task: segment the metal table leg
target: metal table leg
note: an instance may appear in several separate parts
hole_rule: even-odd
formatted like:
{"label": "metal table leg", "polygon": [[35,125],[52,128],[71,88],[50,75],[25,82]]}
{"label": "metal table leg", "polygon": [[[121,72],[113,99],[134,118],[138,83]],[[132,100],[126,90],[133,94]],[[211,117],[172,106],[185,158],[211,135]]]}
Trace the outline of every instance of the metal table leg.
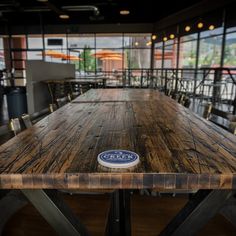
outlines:
{"label": "metal table leg", "polygon": [[54,190],[21,190],[23,193],[47,221],[55,230],[59,235],[81,236],[85,236],[89,235],[85,227],[80,223],[78,219],[70,209],[64,202],[58,191]]}
{"label": "metal table leg", "polygon": [[131,235],[131,229],[130,208],[130,191],[128,190],[117,190],[113,193],[112,198],[111,205],[109,214],[109,218],[107,224],[106,235],[111,236],[127,236]]}
{"label": "metal table leg", "polygon": [[193,235],[203,227],[215,214],[219,212],[221,208],[224,204],[233,194],[232,190],[199,190],[193,197],[176,216],[159,235],[163,236],[170,235],[174,236],[185,235]]}

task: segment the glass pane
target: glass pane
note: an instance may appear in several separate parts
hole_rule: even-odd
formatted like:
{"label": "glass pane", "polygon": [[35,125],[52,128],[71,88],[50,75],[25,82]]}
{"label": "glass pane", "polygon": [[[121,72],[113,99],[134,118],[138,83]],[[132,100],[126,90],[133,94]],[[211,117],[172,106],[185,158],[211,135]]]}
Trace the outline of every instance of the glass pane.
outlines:
{"label": "glass pane", "polygon": [[177,39],[173,40],[171,40],[169,41],[173,43],[171,44],[166,44],[165,42],[164,59],[164,68],[176,68],[177,56]]}
{"label": "glass pane", "polygon": [[27,60],[42,60],[43,59],[42,55],[42,51],[28,51],[27,54]]}
{"label": "glass pane", "polygon": [[229,27],[231,28],[227,28],[226,30],[227,34],[229,32],[236,32],[236,27]]}
{"label": "glass pane", "polygon": [[197,41],[196,40],[192,41],[184,42],[180,43],[179,61],[179,67],[182,68],[195,68],[196,60],[196,55]]}
{"label": "glass pane", "polygon": [[165,45],[170,45],[174,44],[174,40],[169,40],[165,42]]}
{"label": "glass pane", "polygon": [[163,44],[164,43],[160,42],[155,44],[155,48],[161,49],[163,45]]}
{"label": "glass pane", "polygon": [[125,52],[125,62],[124,64],[125,68],[133,69],[150,68],[150,60],[151,50],[149,49],[125,49],[124,54]]}
{"label": "glass pane", "polygon": [[222,41],[222,36],[217,36],[213,37],[202,39],[200,41],[199,61],[199,68],[204,67],[216,67],[220,66],[221,51]]}
{"label": "glass pane", "polygon": [[94,48],[95,46],[95,39],[94,34],[90,35],[83,35],[79,34],[77,35],[68,35],[68,48],[83,48],[87,47]]}
{"label": "glass pane", "polygon": [[224,57],[224,66],[231,67],[235,67],[236,63],[236,33],[226,34],[225,52]]}
{"label": "glass pane", "polygon": [[189,35],[188,35],[181,37],[181,42],[189,41],[194,40],[198,39],[197,38],[197,33]]}
{"label": "glass pane", "polygon": [[151,35],[149,34],[129,34],[124,36],[124,47],[127,48],[148,48],[152,45],[150,43],[151,41]]}
{"label": "glass pane", "polygon": [[112,35],[108,36],[102,35],[96,35],[96,48],[122,48],[123,44],[122,39],[123,39],[121,34],[117,35]]}
{"label": "glass pane", "polygon": [[95,58],[96,58],[97,71],[100,72],[115,72],[121,70],[122,70],[123,64],[123,50],[121,49],[97,49]]}
{"label": "glass pane", "polygon": [[0,37],[0,49],[3,49],[4,48],[3,43],[3,38]]}
{"label": "glass pane", "polygon": [[154,68],[162,68],[162,48],[157,48],[155,49],[154,60],[155,60],[154,64]]}
{"label": "glass pane", "polygon": [[66,36],[64,35],[45,35],[44,41],[45,43],[45,48],[50,49],[63,48],[67,48],[66,40]]}
{"label": "glass pane", "polygon": [[84,75],[88,73],[95,73],[96,64],[95,51],[94,49],[86,48],[79,50],[70,50],[69,53],[68,53],[71,58],[70,61],[71,64],[75,64],[76,70],[76,75]]}
{"label": "glass pane", "polygon": [[0,70],[4,69],[5,67],[5,58],[4,51],[2,50],[0,50]]}
{"label": "glass pane", "polygon": [[45,61],[54,62],[63,63],[67,63],[67,50],[63,50],[58,48],[54,48],[53,50],[46,50],[45,53]]}
{"label": "glass pane", "polygon": [[221,27],[222,28],[217,28],[213,30],[209,30],[201,32],[200,34],[200,38],[210,37],[211,36],[218,35],[223,33],[223,28]]}
{"label": "glass pane", "polygon": [[41,35],[29,35],[28,38],[28,48],[31,49],[35,49],[39,48],[39,49],[43,48],[43,40]]}

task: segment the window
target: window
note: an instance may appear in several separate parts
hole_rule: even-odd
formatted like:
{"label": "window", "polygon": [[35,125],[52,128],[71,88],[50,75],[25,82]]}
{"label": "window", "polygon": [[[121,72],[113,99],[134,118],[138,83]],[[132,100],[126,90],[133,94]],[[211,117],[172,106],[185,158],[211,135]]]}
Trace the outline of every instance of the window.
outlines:
{"label": "window", "polygon": [[199,62],[199,64],[198,62],[199,68],[204,67],[219,67],[220,65],[221,56],[222,40],[222,36],[220,35],[221,36],[216,36],[205,38],[200,40]]}
{"label": "window", "polygon": [[43,42],[42,35],[28,35],[28,49],[43,49]]}
{"label": "window", "polygon": [[236,33],[231,33],[226,35],[225,51],[224,58],[224,66],[229,67],[235,67],[236,65]]}
{"label": "window", "polygon": [[179,62],[179,68],[195,68],[196,62],[196,56],[197,44],[197,40],[189,41],[184,41],[186,36],[182,37],[181,37],[180,41]]}

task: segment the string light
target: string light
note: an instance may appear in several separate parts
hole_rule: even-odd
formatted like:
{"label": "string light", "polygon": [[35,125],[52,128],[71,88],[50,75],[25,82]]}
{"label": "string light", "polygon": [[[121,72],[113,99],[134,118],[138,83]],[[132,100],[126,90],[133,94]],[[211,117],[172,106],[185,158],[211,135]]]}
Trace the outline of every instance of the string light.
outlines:
{"label": "string light", "polygon": [[137,42],[135,42],[135,46],[138,46],[140,44]]}
{"label": "string light", "polygon": [[197,26],[199,29],[203,28],[204,24],[201,22],[200,21],[197,25]]}
{"label": "string light", "polygon": [[62,14],[58,16],[62,19],[69,19],[69,15],[63,14]]}
{"label": "string light", "polygon": [[175,37],[175,35],[174,34],[170,34],[170,39],[174,39]]}
{"label": "string light", "polygon": [[214,25],[210,25],[209,28],[209,30],[214,30],[215,28],[215,26]]}
{"label": "string light", "polygon": [[163,37],[163,41],[167,41],[169,39],[167,37]]}
{"label": "string light", "polygon": [[188,32],[192,29],[191,28],[190,26],[186,26],[185,29],[186,32]]}
{"label": "string light", "polygon": [[154,40],[158,37],[156,35],[152,35],[152,40]]}
{"label": "string light", "polygon": [[130,13],[130,11],[128,10],[121,10],[120,13],[122,15],[129,15]]}

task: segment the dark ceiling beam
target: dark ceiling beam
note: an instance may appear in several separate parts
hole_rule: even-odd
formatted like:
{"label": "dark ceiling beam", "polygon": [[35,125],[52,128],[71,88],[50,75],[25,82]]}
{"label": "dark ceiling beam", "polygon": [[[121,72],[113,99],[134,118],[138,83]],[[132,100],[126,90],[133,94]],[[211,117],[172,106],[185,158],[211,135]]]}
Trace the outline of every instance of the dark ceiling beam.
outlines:
{"label": "dark ceiling beam", "polygon": [[200,3],[196,4],[193,6],[185,9],[169,16],[162,19],[154,24],[154,31],[158,32],[157,31],[165,29],[169,27],[177,24],[194,18],[199,17],[211,11],[213,11],[217,9],[222,8],[227,5],[231,3],[235,2],[235,0],[214,0],[216,1],[209,0],[205,0]]}
{"label": "dark ceiling beam", "polygon": [[[153,28],[153,24],[88,24],[83,24],[67,25],[61,24],[59,25],[45,25],[44,28],[44,33],[47,34],[64,34],[66,33],[73,34],[88,33],[86,34],[93,33],[151,33]],[[25,34],[25,26],[19,25],[13,25],[11,28],[11,33],[14,34]],[[30,34],[40,34],[41,30],[40,26],[38,25],[29,25],[31,26],[27,26],[27,33]],[[0,34],[4,35],[9,33],[5,31],[4,27],[0,27]]]}

